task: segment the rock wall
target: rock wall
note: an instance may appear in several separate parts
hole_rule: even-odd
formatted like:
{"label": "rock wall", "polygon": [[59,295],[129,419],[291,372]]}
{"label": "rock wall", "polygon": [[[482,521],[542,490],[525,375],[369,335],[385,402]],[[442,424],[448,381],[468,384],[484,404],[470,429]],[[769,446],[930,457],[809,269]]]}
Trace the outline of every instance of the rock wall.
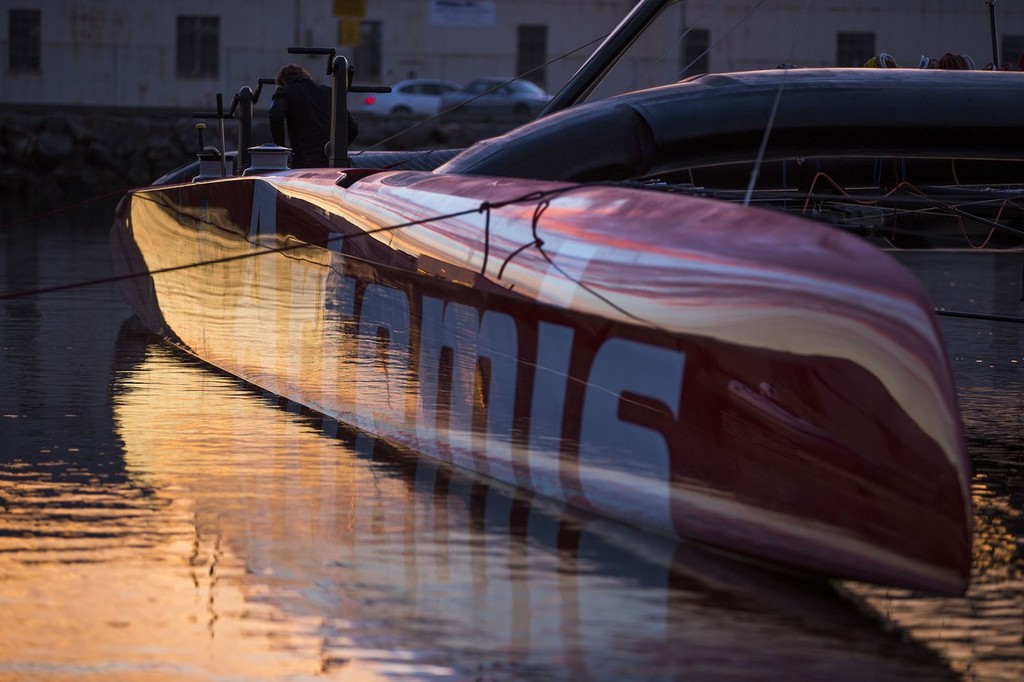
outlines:
{"label": "rock wall", "polygon": [[[0,201],[6,221],[14,214],[31,215],[45,209],[53,209],[120,193],[134,186],[147,184],[164,173],[195,158],[197,143],[196,122],[190,112],[161,110],[131,111],[94,108],[24,107],[4,107],[0,112]],[[215,144],[209,131],[215,129],[211,121],[204,121],[207,125],[206,144]],[[236,146],[233,134],[228,147]]]}
{"label": "rock wall", "polygon": [[[151,183],[156,178],[194,159],[198,146],[196,123],[206,123],[204,144],[221,147],[217,120],[196,120],[189,111],[154,109],[131,110],[81,107],[77,108],[3,105],[0,109],[0,225],[44,212],[109,197],[111,201],[130,188]],[[360,133],[353,148],[402,149],[466,146],[478,139],[503,132],[510,126],[474,124],[423,124],[410,128],[411,122],[359,119]],[[272,141],[264,113],[258,112],[253,127],[253,145]],[[237,122],[226,121],[227,149],[237,149]]]}

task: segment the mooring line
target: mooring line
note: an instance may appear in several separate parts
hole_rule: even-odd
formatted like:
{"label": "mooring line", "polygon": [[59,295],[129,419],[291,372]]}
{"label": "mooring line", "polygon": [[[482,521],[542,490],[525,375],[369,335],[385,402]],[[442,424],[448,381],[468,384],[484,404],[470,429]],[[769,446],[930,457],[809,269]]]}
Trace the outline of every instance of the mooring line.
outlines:
{"label": "mooring line", "polygon": [[5,230],[19,225],[54,216],[67,211],[73,210],[113,197],[124,194],[133,188],[125,188],[78,202],[78,203],[50,210],[44,213],[38,214],[13,221],[0,225],[0,230]]}
{"label": "mooring line", "polygon": [[1020,323],[1024,323],[1024,317],[1020,316],[988,313],[974,313],[963,311],[957,311],[935,308],[936,315],[950,317],[1000,322]]}
{"label": "mooring line", "polygon": [[[224,263],[277,253],[283,253],[312,246],[304,241],[294,244],[273,248],[269,248],[247,253],[162,268],[100,278],[12,292],[0,293],[0,301],[11,300],[50,293],[94,286],[189,269]],[[343,239],[351,239],[369,236],[408,227],[480,213],[483,206],[489,210],[515,204],[536,201],[541,202],[545,197],[568,192],[582,185],[574,185],[545,191],[533,191],[516,198],[500,202],[483,202],[480,206],[451,213],[437,215],[422,219],[381,227],[351,235],[345,235]],[[328,239],[342,239],[342,235]]]}

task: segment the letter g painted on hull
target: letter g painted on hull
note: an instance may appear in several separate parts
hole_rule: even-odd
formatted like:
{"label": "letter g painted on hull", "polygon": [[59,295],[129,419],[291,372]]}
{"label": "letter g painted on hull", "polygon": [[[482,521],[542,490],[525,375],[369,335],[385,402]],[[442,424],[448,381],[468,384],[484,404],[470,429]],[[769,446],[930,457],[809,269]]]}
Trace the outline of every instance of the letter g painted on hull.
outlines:
{"label": "letter g painted on hull", "polygon": [[632,404],[635,410],[655,410],[647,401],[655,401],[668,408],[671,418],[678,421],[686,355],[681,352],[621,338],[613,338],[604,342],[594,358],[584,395],[578,460],[580,486],[589,503],[600,511],[635,514],[641,509],[647,523],[669,531],[673,529],[670,510],[671,453],[664,436],[654,429],[624,420],[621,414],[624,402],[630,399],[629,393],[641,399]]}

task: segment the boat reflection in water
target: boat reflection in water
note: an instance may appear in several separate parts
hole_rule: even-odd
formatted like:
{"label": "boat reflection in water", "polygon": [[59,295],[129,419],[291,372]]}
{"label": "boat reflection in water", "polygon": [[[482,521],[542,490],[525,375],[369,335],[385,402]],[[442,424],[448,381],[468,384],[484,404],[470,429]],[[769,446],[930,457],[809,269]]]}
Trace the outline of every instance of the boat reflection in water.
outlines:
{"label": "boat reflection in water", "polygon": [[[788,679],[841,679],[940,679],[955,676],[934,653],[891,632],[827,584],[742,563],[699,548],[590,517],[392,449],[243,383],[125,326],[118,355],[141,360],[115,372],[113,403],[116,429],[123,441],[125,466],[135,480],[195,524],[190,559],[195,569],[183,597],[204,601],[208,618],[195,629],[207,633],[206,652],[217,661],[245,652],[251,661],[260,642],[265,642],[268,675],[274,671],[273,653],[288,652],[311,673],[446,679],[674,679],[681,675],[702,679],[773,678],[783,669]],[[146,344],[142,352],[123,353],[126,343]]]}

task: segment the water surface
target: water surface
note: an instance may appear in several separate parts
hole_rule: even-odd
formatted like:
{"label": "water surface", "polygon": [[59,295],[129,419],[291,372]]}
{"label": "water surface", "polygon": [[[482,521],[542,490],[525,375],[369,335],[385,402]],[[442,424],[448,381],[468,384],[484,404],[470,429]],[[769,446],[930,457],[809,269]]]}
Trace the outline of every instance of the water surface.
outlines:
{"label": "water surface", "polygon": [[[155,340],[137,326],[114,285],[104,284],[0,301],[0,679],[441,679],[664,679],[1013,680],[1024,677],[1024,331],[1014,324],[943,318],[975,469],[976,541],[972,583],[965,598],[946,599],[851,583],[825,584],[569,512],[557,505],[419,460],[241,383]],[[109,206],[0,229],[0,289],[10,293],[109,275]],[[1021,256],[934,253],[908,256],[945,308],[1020,313]]]}

